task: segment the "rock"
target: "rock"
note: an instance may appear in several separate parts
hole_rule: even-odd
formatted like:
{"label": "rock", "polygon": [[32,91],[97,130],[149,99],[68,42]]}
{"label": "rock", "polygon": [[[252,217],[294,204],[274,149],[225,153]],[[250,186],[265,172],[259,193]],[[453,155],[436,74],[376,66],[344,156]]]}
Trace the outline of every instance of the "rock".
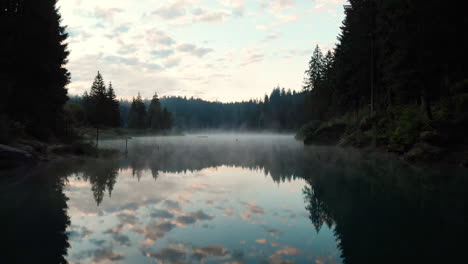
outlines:
{"label": "rock", "polygon": [[24,164],[33,162],[36,160],[32,154],[26,151],[8,146],[0,144],[0,168],[14,167],[17,166]]}
{"label": "rock", "polygon": [[442,149],[424,142],[423,142],[415,144],[408,152],[406,152],[403,156],[404,159],[410,161],[427,161],[425,162],[434,161],[440,159],[440,158],[442,154]]}

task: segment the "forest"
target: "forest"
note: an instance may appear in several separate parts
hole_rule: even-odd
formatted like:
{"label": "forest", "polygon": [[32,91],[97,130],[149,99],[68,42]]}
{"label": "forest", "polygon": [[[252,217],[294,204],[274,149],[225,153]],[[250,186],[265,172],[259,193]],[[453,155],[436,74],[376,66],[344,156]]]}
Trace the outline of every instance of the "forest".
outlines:
{"label": "forest", "polygon": [[[180,131],[209,130],[224,130],[228,129],[241,130],[262,130],[293,131],[301,126],[304,122],[304,106],[303,104],[305,93],[292,91],[277,87],[273,89],[270,95],[266,95],[262,100],[252,100],[240,102],[228,103],[206,101],[200,98],[174,97],[166,96],[159,99],[156,94],[152,99],[142,99],[140,95],[132,101],[122,99],[118,101],[120,118],[120,127],[137,128],[145,129],[134,125],[131,117],[135,114],[132,105],[136,102],[141,108],[145,107],[151,109],[156,99],[156,101],[165,112],[170,113],[169,121],[171,125],[167,128],[173,127]],[[65,106],[68,111],[70,117],[77,126],[90,124],[86,119],[86,101],[89,96],[86,92],[84,96],[71,96],[69,101]]]}
{"label": "forest", "polygon": [[345,16],[336,47],[324,55],[317,45],[312,55],[306,74],[304,89],[307,93],[305,110],[308,115],[308,124],[300,130],[297,137],[310,144],[338,144],[344,146],[367,147],[380,147],[390,151],[405,155],[408,159],[422,158],[428,160],[437,160],[445,151],[463,153],[467,147],[466,137],[468,125],[468,54],[465,49],[468,44],[462,33],[468,22],[460,2],[449,4],[442,1],[430,0],[423,3],[404,0],[383,1],[379,0],[351,0],[345,7]]}
{"label": "forest", "polygon": [[[464,256],[468,225],[468,59],[466,31],[468,20],[462,1],[363,0],[285,1],[212,1],[116,1],[0,0],[0,203],[5,244],[0,263],[346,263],[458,263]],[[109,48],[100,42],[106,30],[105,40],[118,43],[128,59],[134,53],[135,61],[118,62],[92,57],[84,63],[76,58]],[[250,86],[232,92],[263,89],[264,97],[222,102],[200,98],[211,91],[227,92],[240,86]],[[334,47],[325,46],[326,34],[312,41],[330,27],[310,18],[332,16],[334,11],[344,16]],[[300,87],[256,87],[258,83],[286,83],[293,68],[283,61],[303,58],[304,69],[296,70]],[[83,19],[97,37],[79,47],[74,44],[73,30]],[[193,96],[171,96],[171,92],[196,91],[204,84],[207,91]],[[167,75],[178,82],[160,82],[153,74]],[[254,24],[250,14],[261,20],[279,22],[266,25]],[[78,52],[85,46],[91,53],[71,56],[72,48]],[[127,44],[118,37],[123,31],[131,33]],[[191,79],[206,73],[204,66],[220,73]],[[60,14],[72,17],[69,29]],[[143,75],[152,83],[143,89]],[[147,54],[169,57],[149,57],[135,62]],[[265,40],[243,38],[267,36]],[[132,22],[124,25],[123,17]],[[213,13],[215,7],[224,12]]]}
{"label": "forest", "polygon": [[462,152],[466,145],[468,98],[468,54],[465,49],[468,44],[461,31],[468,23],[461,4],[449,5],[440,1],[430,0],[423,5],[407,0],[351,0],[344,6],[345,16],[335,47],[323,53],[317,44],[306,70],[304,85],[292,91],[277,87],[262,99],[228,103],[210,102],[194,97],[158,97],[157,93],[149,100],[138,95],[131,101],[119,99],[111,83],[106,86],[99,72],[89,92],[82,95],[68,95],[67,88],[72,76],[66,67],[69,50],[67,44],[68,34],[54,0],[40,1],[7,0],[1,2],[0,81],[3,93],[0,102],[0,142],[6,143],[23,136],[36,138],[43,141],[64,139],[70,136],[76,127],[116,127],[160,131],[168,130],[235,129],[298,131],[297,138],[308,144],[327,144],[360,147],[378,147],[411,157],[423,154],[429,159],[438,157],[443,151]]}

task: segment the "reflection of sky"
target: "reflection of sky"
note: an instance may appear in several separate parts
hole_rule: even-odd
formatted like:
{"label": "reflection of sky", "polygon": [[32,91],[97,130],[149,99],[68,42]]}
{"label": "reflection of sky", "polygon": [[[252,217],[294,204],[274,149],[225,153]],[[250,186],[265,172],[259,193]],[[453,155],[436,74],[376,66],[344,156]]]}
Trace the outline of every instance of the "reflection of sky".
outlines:
{"label": "reflection of sky", "polygon": [[71,246],[68,253],[68,260],[72,263],[244,263],[332,263],[341,262],[332,230],[324,226],[317,234],[308,217],[302,193],[305,181],[299,180],[278,184],[262,171],[220,166],[199,171],[176,174],[161,172],[156,181],[152,176],[150,171],[143,171],[142,176],[138,181],[129,170],[120,170],[111,198],[107,194],[100,205],[96,206],[89,184],[80,179],[71,177],[66,192],[71,220],[69,230]]}

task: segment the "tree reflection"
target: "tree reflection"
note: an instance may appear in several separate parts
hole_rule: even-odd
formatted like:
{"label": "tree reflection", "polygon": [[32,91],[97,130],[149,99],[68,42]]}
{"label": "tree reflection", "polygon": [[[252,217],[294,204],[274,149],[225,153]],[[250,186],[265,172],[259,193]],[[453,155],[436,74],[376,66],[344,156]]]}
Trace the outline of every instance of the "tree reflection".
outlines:
{"label": "tree reflection", "polygon": [[429,263],[438,262],[447,263],[463,259],[463,255],[468,222],[467,206],[468,196],[466,189],[468,183],[465,175],[445,172],[425,173],[422,178],[409,168],[391,166],[385,168],[385,163],[375,164],[371,168],[367,162],[347,162],[338,167],[332,163],[332,167],[324,166],[306,166],[308,186],[303,189],[311,221],[317,230],[325,223],[335,223],[335,234],[345,263]]}
{"label": "tree reflection", "polygon": [[331,228],[333,224],[333,219],[328,211],[327,204],[320,200],[317,194],[317,190],[313,188],[309,185],[310,186],[305,186],[303,191],[305,196],[305,200],[309,203],[306,206],[306,210],[308,210],[310,215],[309,216],[310,219],[315,228],[317,233],[319,232],[323,224],[326,223],[329,228]]}
{"label": "tree reflection", "polygon": [[63,190],[64,186],[64,179],[56,176],[64,172],[55,171],[44,175],[33,175],[27,184],[15,187],[0,193],[1,211],[0,224],[4,229],[1,240],[3,241],[0,257],[0,263],[68,263],[65,259],[69,245],[66,230],[70,224],[70,220],[67,214],[67,198],[64,194]]}
{"label": "tree reflection", "polygon": [[112,160],[102,160],[90,161],[83,166],[78,168],[77,174],[81,175],[82,179],[90,183],[94,198],[98,206],[102,202],[106,189],[110,198],[111,195],[116,182],[120,166],[118,160],[110,159]]}
{"label": "tree reflection", "polygon": [[4,240],[9,242],[0,257],[0,263],[64,263],[68,245],[66,230],[68,222],[66,198],[63,192],[64,176],[77,177],[89,182],[95,200],[98,205],[103,201],[106,191],[111,197],[120,169],[130,169],[138,179],[150,174],[155,180],[166,172],[178,173],[220,166],[232,166],[265,171],[277,184],[299,178],[305,180],[304,195],[305,207],[317,233],[325,225],[333,229],[345,263],[402,263],[449,262],[464,258],[463,253],[468,227],[468,178],[462,173],[447,171],[430,171],[408,167],[395,160],[383,156],[325,147],[303,148],[288,142],[266,142],[262,144],[241,140],[229,143],[222,141],[209,141],[190,144],[178,144],[170,141],[156,145],[146,144],[130,149],[129,156],[114,159],[77,162],[46,169],[48,175],[40,175],[20,188],[1,194],[2,203],[1,222],[6,229]]}

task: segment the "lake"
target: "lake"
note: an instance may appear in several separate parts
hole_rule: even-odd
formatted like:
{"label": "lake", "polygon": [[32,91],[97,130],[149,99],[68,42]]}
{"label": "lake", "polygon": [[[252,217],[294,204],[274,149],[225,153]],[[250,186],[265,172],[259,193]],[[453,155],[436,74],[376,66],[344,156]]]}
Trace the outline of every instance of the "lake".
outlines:
{"label": "lake", "polygon": [[[306,263],[408,263],[447,262],[463,259],[468,225],[468,175],[465,169],[447,167],[429,168],[412,167],[389,155],[330,147],[304,146],[290,135],[260,134],[201,134],[178,137],[140,137],[129,140],[127,156],[109,159],[69,160],[44,164],[27,172],[29,177],[1,192],[2,251],[0,263]],[[125,149],[125,140],[105,140],[99,147]]]}

